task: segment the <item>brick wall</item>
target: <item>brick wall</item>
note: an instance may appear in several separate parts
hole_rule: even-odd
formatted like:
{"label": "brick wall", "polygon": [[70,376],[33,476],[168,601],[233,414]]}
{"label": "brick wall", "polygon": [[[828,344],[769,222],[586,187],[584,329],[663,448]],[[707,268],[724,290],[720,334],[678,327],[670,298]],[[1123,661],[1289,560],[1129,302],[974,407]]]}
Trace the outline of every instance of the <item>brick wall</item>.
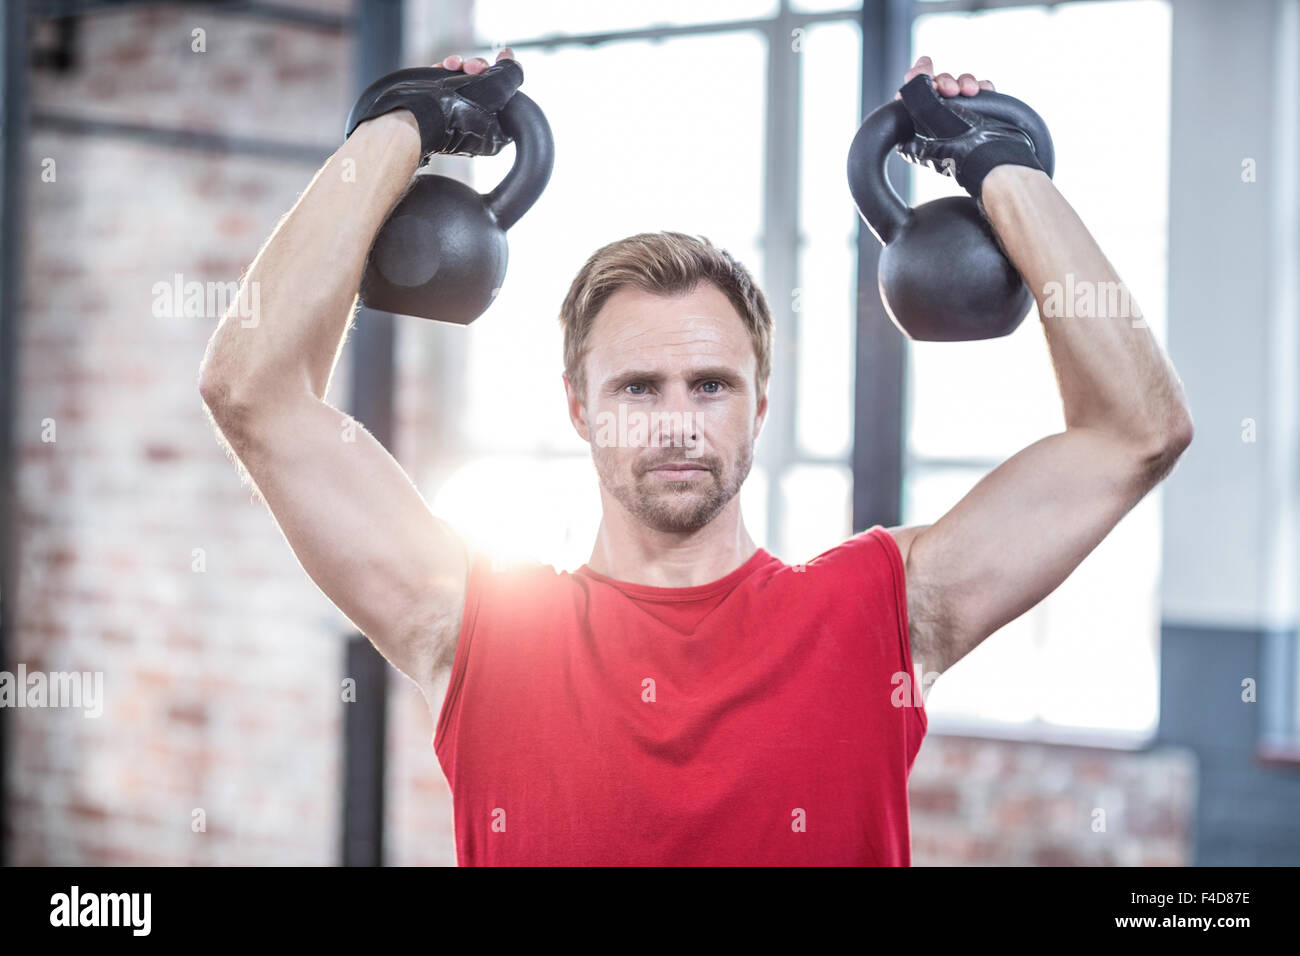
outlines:
{"label": "brick wall", "polygon": [[[218,316],[155,316],[155,282],[235,280],[309,180],[314,167],[297,161],[164,147],[132,136],[74,132],[46,123],[30,135],[17,434],[18,443],[19,602],[13,659],[33,671],[103,671],[106,704],[100,719],[58,709],[9,711],[13,752],[5,782],[11,862],[22,864],[334,864],[338,856],[344,619],[317,590],[214,440],[196,390],[197,366]],[[77,71],[31,75],[33,109],[39,112],[331,146],[351,101],[351,39],[346,34],[192,9],[146,6],[82,18]],[[1187,863],[1193,770],[1178,754],[1134,754],[933,737],[923,747],[912,781],[917,864]],[[433,718],[415,686],[394,671],[390,683],[387,852],[392,865],[454,864],[450,799],[431,747]],[[434,329],[400,322],[395,453],[412,474],[429,474],[437,456],[429,380]],[[329,398],[346,406],[348,378],[345,360]],[[1109,834],[1093,833],[1090,812],[1107,807]],[[190,52],[191,30],[205,29],[207,53]],[[42,160],[55,160],[55,182],[41,182]],[[191,830],[196,808],[207,816],[204,833]],[[55,441],[41,440],[47,419],[55,425]]]}
{"label": "brick wall", "polygon": [[1192,835],[1197,784],[1197,762],[1186,749],[1170,747],[1138,752],[936,735],[925,739],[910,781],[914,865],[1073,866],[1192,866]]}
{"label": "brick wall", "polygon": [[[38,124],[31,134],[18,406],[20,551],[19,616],[13,657],[32,670],[103,671],[106,705],[99,720],[65,710],[12,711],[14,754],[8,784],[11,860],[17,863],[333,863],[338,841],[343,619],[306,578],[262,506],[254,502],[214,440],[196,390],[198,361],[218,316],[154,315],[155,282],[235,280],[312,175],[312,166],[257,157],[165,148],[128,136],[68,132]],[[350,97],[350,39],[341,33],[146,4],[138,9],[84,17],[78,40],[81,67],[71,73],[32,72],[33,111],[325,145],[337,142]],[[191,30],[206,30],[207,53],[190,52]],[[54,183],[39,179],[45,157],[56,161]],[[206,814],[206,832],[191,831],[196,807]],[[45,419],[55,422],[55,442],[41,441]],[[346,395],[346,370],[332,396]]]}

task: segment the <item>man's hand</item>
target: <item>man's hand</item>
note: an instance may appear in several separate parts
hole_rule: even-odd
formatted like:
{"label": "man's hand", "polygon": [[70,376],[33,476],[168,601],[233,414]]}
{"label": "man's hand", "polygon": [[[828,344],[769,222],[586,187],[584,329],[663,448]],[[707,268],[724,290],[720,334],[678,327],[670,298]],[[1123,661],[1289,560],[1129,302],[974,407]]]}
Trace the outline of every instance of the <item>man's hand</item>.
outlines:
{"label": "man's hand", "polygon": [[[956,78],[945,72],[935,77],[933,64],[930,57],[922,55],[905,75],[903,85],[920,75],[931,76],[933,88],[944,97],[953,97],[958,95],[973,96],[982,90],[996,91],[993,82],[986,80],[977,80],[971,73],[964,73]],[[895,99],[900,98],[900,94],[896,93]]]}
{"label": "man's hand", "polygon": [[[474,57],[467,60],[458,55],[453,54],[446,57],[439,63],[434,65],[453,71],[461,71],[470,75],[478,75],[490,67],[487,61],[484,57]],[[509,47],[504,47],[498,54],[496,58],[497,64],[506,59],[518,61],[514,56],[513,50]]]}
{"label": "man's hand", "polygon": [[986,88],[992,92],[992,83],[976,81],[970,73],[953,80],[950,74],[941,74],[944,87],[952,92],[947,98],[937,88],[928,59],[923,57],[907,74],[909,78],[898,94],[912,122],[914,135],[898,145],[897,150],[907,161],[928,167],[943,175],[951,176],[974,198],[981,199],[983,181],[994,168],[1004,165],[1017,165],[1042,170],[1030,135],[1012,123],[994,119],[954,101],[948,104],[944,99],[959,99],[958,94],[974,96]]}
{"label": "man's hand", "polygon": [[497,154],[510,140],[500,126],[499,115],[523,81],[523,71],[508,47],[498,54],[496,65],[489,67],[485,58],[475,57],[465,62],[459,55],[448,56],[437,66],[399,70],[378,79],[361,94],[351,111],[346,126],[348,137],[361,123],[400,109],[413,117],[420,133],[422,158],[435,154],[489,156]]}

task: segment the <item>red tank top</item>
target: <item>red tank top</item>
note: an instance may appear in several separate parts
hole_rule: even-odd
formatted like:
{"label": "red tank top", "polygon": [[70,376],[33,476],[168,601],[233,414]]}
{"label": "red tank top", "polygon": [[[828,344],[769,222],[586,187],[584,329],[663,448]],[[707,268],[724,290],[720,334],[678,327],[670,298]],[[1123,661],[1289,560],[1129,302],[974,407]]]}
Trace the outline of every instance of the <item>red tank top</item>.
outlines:
{"label": "red tank top", "polygon": [[497,571],[481,556],[473,563],[453,667],[432,742],[451,789],[459,865],[911,865],[907,779],[928,724],[912,672],[902,559],[892,535],[878,525],[802,565],[788,566],[763,549],[722,579],[696,587],[664,588],[619,582],[584,567],[570,574],[542,564]]}

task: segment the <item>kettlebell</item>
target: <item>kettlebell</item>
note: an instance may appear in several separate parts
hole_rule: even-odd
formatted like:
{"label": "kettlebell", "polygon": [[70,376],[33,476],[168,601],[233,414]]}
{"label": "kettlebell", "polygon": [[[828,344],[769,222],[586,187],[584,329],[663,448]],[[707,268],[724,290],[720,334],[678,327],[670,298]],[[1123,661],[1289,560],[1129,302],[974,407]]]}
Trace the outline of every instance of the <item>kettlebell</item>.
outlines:
{"label": "kettlebell", "polygon": [[[1029,311],[1034,298],[1017,270],[1002,251],[993,231],[971,196],[945,197],[911,208],[898,196],[886,178],[885,164],[894,147],[915,135],[911,118],[901,101],[895,100],[869,113],[856,134],[848,155],[849,188],[861,217],[884,247],[879,259],[878,280],[883,303],[894,324],[911,339],[922,341],[968,341],[1001,337],[1015,331]],[[974,96],[960,96],[960,106],[1021,128],[1032,140],[1039,162],[1050,178],[1054,171],[1054,151],[1047,125],[1028,105],[1011,96],[983,90]]]}
{"label": "kettlebell", "polygon": [[516,90],[499,114],[500,127],[514,141],[515,157],[512,168],[496,188],[484,196],[458,180],[431,173],[425,168],[417,171],[408,190],[379,229],[371,247],[360,286],[360,299],[368,308],[462,325],[472,322],[488,309],[504,281],[508,258],[507,232],[539,198],[550,178],[554,160],[554,144],[549,124],[537,104]]}

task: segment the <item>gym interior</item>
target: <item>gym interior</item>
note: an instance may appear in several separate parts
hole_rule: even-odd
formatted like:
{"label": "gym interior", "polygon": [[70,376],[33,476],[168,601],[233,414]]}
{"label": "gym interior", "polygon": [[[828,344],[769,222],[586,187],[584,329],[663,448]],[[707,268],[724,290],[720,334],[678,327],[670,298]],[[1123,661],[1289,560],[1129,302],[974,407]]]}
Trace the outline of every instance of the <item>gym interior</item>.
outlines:
{"label": "gym interior", "polygon": [[[93,675],[80,706],[29,706],[21,693],[0,711],[0,861],[7,865],[456,865],[451,795],[432,749],[427,703],[313,584],[214,438],[198,389],[199,362],[234,287],[268,235],[342,139],[349,107],[371,79],[395,69],[511,47],[555,137],[554,171],[542,197],[509,232],[509,273],[488,311],[467,327],[359,309],[328,396],[386,445],[435,511],[481,548],[573,569],[586,560],[600,515],[590,454],[566,417],[558,310],[571,278],[596,246],[642,231],[669,229],[706,236],[752,268],[771,302],[776,330],[769,416],[741,496],[747,525],[759,545],[794,565],[869,527],[933,522],[1006,457],[1065,426],[1048,353],[1034,312],[1008,337],[958,343],[911,341],[889,320],[876,281],[880,245],[857,216],[845,179],[846,151],[865,114],[889,100],[920,53],[944,70],[969,71],[1033,105],[1052,131],[1056,183],[1124,278],[1186,387],[1197,435],[1171,475],[1118,524],[1064,584],[946,673],[926,702],[930,729],[908,781],[915,866],[1204,866],[1300,864],[1300,284],[1300,1],[1092,0],[1040,4],[999,0],[676,0],[620,4],[567,0],[291,0],[195,3],[36,0],[4,4],[0,244],[0,461],[3,561],[0,669],[11,675]],[[432,168],[487,193],[512,167],[510,148],[493,157],[435,156]],[[955,183],[891,158],[890,181],[913,204],[961,192]]]}

